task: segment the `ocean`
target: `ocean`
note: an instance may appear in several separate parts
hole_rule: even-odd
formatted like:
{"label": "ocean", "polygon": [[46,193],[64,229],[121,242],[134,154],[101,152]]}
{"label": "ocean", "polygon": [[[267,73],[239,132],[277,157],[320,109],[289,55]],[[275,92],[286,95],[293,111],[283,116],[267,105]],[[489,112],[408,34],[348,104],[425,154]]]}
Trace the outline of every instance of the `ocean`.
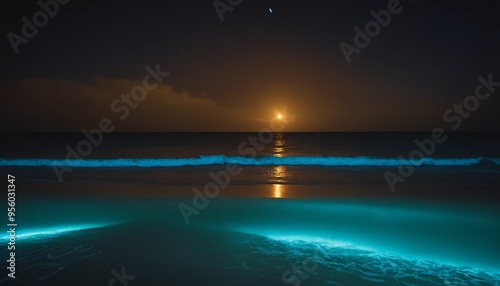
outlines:
{"label": "ocean", "polygon": [[[79,133],[59,133],[5,134],[0,147],[0,168],[6,178],[9,174],[15,177],[15,219],[16,224],[15,279],[2,275],[0,283],[7,285],[349,285],[500,285],[500,133],[451,133],[434,136],[430,133],[256,133],[117,133],[89,136]],[[2,232],[0,256],[9,260],[9,232]]]}

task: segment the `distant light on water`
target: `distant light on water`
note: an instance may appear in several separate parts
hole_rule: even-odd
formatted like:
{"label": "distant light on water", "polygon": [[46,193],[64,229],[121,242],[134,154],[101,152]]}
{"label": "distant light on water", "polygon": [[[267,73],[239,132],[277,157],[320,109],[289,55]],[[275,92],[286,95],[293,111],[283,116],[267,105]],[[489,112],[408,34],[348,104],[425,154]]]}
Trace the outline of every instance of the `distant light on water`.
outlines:
{"label": "distant light on water", "polygon": [[277,198],[283,198],[282,190],[281,189],[282,185],[280,184],[275,184],[273,185],[274,189],[274,196],[272,197]]}

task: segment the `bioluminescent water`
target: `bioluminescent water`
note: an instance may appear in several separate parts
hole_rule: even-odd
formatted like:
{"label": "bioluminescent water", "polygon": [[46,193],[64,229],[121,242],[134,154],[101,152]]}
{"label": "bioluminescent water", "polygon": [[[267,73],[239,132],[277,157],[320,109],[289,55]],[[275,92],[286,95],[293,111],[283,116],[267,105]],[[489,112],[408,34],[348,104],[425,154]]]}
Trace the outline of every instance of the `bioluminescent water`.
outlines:
{"label": "bioluminescent water", "polygon": [[[111,202],[59,202],[40,204],[32,202],[28,205],[34,209],[50,208],[53,214],[40,217],[40,227],[27,230],[27,234],[32,233],[19,242],[23,247],[18,256],[35,264],[19,270],[35,282],[44,284],[67,278],[56,274],[40,277],[36,276],[42,270],[50,274],[61,267],[70,268],[72,264],[111,261],[119,254],[121,263],[136,275],[143,274],[144,278],[159,275],[164,268],[177,273],[191,269],[205,275],[217,276],[212,284],[228,282],[227,273],[235,270],[239,275],[230,275],[232,282],[250,286],[249,281],[258,281],[265,286],[300,280],[306,285],[394,285],[398,284],[433,285],[458,281],[464,285],[494,285],[500,278],[500,262],[497,257],[500,252],[500,212],[497,204],[485,203],[471,205],[466,203],[420,202],[386,200],[292,199],[287,200],[227,198],[222,197],[215,199],[186,225],[177,209],[179,203],[188,202],[189,198],[173,198]],[[310,273],[296,271],[283,277],[283,273],[304,262],[317,264],[317,269]],[[46,249],[62,252],[50,259],[31,254],[27,249],[39,249],[42,245]],[[122,222],[111,225],[97,224],[95,213],[104,220],[114,217],[122,217]],[[95,224],[63,225],[66,220],[85,221],[87,219]],[[29,211],[21,214],[19,220],[28,220]],[[171,280],[180,283],[182,277],[172,274]],[[62,227],[44,228],[45,224],[58,224]],[[135,260],[141,257],[148,257],[142,265]],[[203,261],[212,261],[210,265],[196,266]],[[58,212],[64,212],[68,218],[57,217]],[[105,205],[107,209],[97,208]]]}
{"label": "bioluminescent water", "polygon": [[[422,134],[277,134],[271,144],[253,156],[239,154],[238,145],[248,138],[249,134],[178,134],[174,137],[163,134],[141,134],[129,137],[114,133],[88,156],[66,160],[66,144],[75,145],[82,139],[74,134],[48,140],[44,148],[28,145],[37,138],[22,138],[5,147],[10,153],[0,155],[0,170],[16,175],[16,269],[19,285],[118,285],[117,274],[126,273],[129,285],[350,285],[500,285],[500,202],[499,195],[500,153],[497,136],[485,134],[469,137],[456,134],[444,145],[436,145],[434,155],[421,159],[407,159],[414,146],[413,140]],[[399,174],[402,159],[415,170],[391,191],[384,176],[385,171]],[[204,187],[218,183],[218,192],[207,194]],[[7,243],[11,238],[6,232],[0,236],[0,242]],[[241,168],[239,172],[228,174],[228,166]],[[0,256],[8,257],[8,248],[0,248]],[[54,167],[66,170],[57,178]],[[9,283],[8,279],[1,277],[0,283]]]}
{"label": "bioluminescent water", "polygon": [[492,158],[428,158],[404,160],[395,158],[347,157],[297,156],[284,157],[270,156],[257,158],[238,156],[213,155],[209,156],[201,156],[197,158],[163,158],[159,159],[137,158],[105,159],[89,159],[85,160],[79,159],[68,160],[54,159],[6,159],[0,158],[0,166],[21,166],[25,167],[56,166],[95,168],[124,167],[147,167],[151,168],[158,167],[193,166],[236,164],[245,166],[250,165],[258,166],[261,165],[277,165],[288,166],[307,165],[330,166],[398,166],[402,164],[406,164],[414,166],[470,166],[479,164],[482,162],[500,165],[500,159]]}
{"label": "bioluminescent water", "polygon": [[[52,237],[64,234],[69,232],[73,232],[81,230],[98,228],[103,227],[110,224],[75,224],[73,225],[59,225],[55,226],[25,229],[24,228],[17,232],[16,233],[16,239],[24,241],[29,240],[45,239],[48,237]],[[10,239],[10,235],[6,235],[0,236],[0,240],[7,241]]]}

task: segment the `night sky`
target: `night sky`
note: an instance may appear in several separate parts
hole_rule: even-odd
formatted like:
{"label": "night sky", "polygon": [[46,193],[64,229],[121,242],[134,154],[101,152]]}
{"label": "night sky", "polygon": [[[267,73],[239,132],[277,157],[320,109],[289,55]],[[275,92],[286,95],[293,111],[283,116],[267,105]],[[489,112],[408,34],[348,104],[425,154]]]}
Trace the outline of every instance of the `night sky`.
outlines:
{"label": "night sky", "polygon": [[[8,1],[1,8],[2,29],[0,81],[2,131],[78,131],[97,127],[101,118],[110,118],[116,126],[116,131],[257,131],[267,126],[275,108],[297,115],[285,131],[427,131],[438,127],[458,131],[500,131],[500,86],[489,98],[479,101],[479,106],[454,129],[454,122],[447,122],[442,118],[446,110],[474,95],[479,75],[500,83],[500,1],[437,1],[400,0],[400,13],[391,15],[391,19],[359,54],[352,54],[349,64],[340,47],[341,42],[354,46],[355,26],[364,31],[366,24],[374,19],[370,12],[386,9],[391,1],[301,1],[285,0],[279,1],[221,0],[222,5],[239,4],[219,16],[212,0],[200,1],[70,1],[66,4],[58,4],[58,10],[34,36],[17,45],[17,54],[11,42],[13,33],[22,38],[23,16],[32,22],[34,14],[42,9],[36,1]],[[142,84],[148,67],[170,73],[127,113],[113,111],[112,103]],[[118,101],[115,110],[126,104]],[[149,85],[156,85],[155,79],[150,78]]]}

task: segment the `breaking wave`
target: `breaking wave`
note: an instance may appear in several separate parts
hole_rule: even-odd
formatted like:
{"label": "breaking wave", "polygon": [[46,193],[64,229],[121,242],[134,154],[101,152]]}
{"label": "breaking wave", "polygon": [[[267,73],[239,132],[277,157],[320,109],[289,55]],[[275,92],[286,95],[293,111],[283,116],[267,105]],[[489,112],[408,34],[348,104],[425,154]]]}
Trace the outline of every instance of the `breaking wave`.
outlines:
{"label": "breaking wave", "polygon": [[56,166],[95,168],[128,167],[166,167],[189,166],[214,165],[228,164],[251,165],[257,166],[264,165],[286,165],[290,166],[299,165],[338,166],[390,166],[407,165],[420,166],[424,165],[435,166],[471,166],[486,163],[500,165],[500,159],[494,158],[432,158],[410,159],[367,157],[363,156],[355,157],[319,156],[299,156],[279,157],[275,156],[253,157],[236,156],[214,155],[204,156],[202,155],[196,158],[130,158],[108,159],[0,159],[0,166],[21,166],[25,167]]}

